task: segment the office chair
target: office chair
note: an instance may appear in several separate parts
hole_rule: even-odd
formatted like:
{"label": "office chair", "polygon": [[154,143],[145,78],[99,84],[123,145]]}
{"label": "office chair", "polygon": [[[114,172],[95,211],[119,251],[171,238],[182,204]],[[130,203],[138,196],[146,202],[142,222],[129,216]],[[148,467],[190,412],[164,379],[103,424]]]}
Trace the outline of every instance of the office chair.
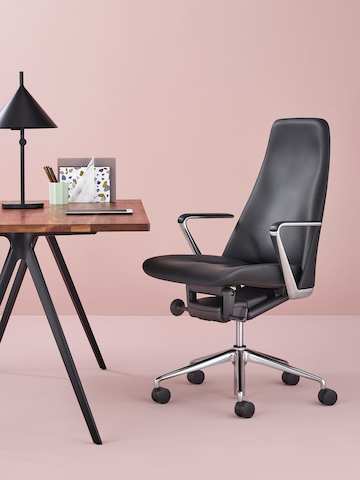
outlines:
{"label": "office chair", "polygon": [[264,161],[254,188],[238,222],[221,256],[203,255],[188,229],[189,219],[230,218],[234,215],[219,213],[187,213],[179,216],[178,222],[195,255],[166,255],[147,259],[143,265],[144,272],[153,277],[186,285],[187,306],[181,299],[174,300],[169,307],[173,315],[180,315],[186,310],[192,317],[222,323],[234,321],[236,327],[235,346],[222,352],[192,360],[187,366],[162,375],[155,379],[152,400],[163,405],[170,400],[170,391],[159,383],[185,373],[190,384],[202,384],[205,377],[202,369],[225,362],[233,362],[234,368],[235,415],[245,418],[253,417],[256,405],[245,399],[245,366],[249,361],[282,371],[282,381],[287,385],[297,385],[301,377],[318,382],[321,386],[317,397],[323,405],[334,405],[337,400],[337,392],[326,387],[325,379],[317,375],[295,367],[285,360],[247,348],[244,342],[244,323],[289,300],[299,299],[311,295],[314,287],[317,251],[327,187],[330,151],[330,139],[329,126],[325,120],[312,118],[279,119],[273,124]]}

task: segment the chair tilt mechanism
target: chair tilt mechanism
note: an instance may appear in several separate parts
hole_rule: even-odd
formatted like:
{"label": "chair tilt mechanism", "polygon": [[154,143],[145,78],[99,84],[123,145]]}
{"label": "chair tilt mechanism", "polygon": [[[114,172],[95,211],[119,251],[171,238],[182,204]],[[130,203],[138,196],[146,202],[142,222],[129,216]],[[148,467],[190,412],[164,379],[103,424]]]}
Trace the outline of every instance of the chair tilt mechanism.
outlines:
{"label": "chair tilt mechanism", "polygon": [[[191,285],[186,287],[187,293],[187,308],[182,300],[174,300],[170,306],[171,313],[178,315],[186,311],[192,316],[200,319],[220,322],[224,323],[233,320],[240,320],[245,321],[251,319],[280,304],[287,300],[287,295],[285,289],[276,289],[272,290],[268,289],[249,287],[236,288],[232,287],[215,287],[211,288]],[[199,298],[197,294],[207,294],[211,296]]]}
{"label": "chair tilt mechanism", "polygon": [[170,306],[171,313],[177,316],[187,311],[192,317],[222,323],[235,321],[235,345],[218,353],[201,357],[191,361],[188,365],[155,378],[152,400],[163,405],[170,400],[170,391],[159,383],[185,373],[190,384],[204,383],[205,375],[202,369],[225,362],[233,362],[234,368],[235,415],[245,418],[253,417],[256,405],[245,399],[245,367],[248,362],[256,363],[282,371],[282,381],[287,385],[297,385],[301,377],[318,382],[321,386],[317,397],[322,405],[335,405],[338,393],[326,387],[326,380],[320,376],[292,366],[286,360],[247,348],[244,341],[244,323],[288,300],[300,299],[312,294],[315,282],[316,259],[326,195],[330,155],[330,136],[328,124],[322,119],[280,119],[273,124],[265,158],[255,186],[222,256],[203,255],[187,227],[190,219],[233,218],[232,214],[216,213],[189,213],[179,216],[178,222],[192,250],[194,255],[168,255],[150,258],[144,262],[143,269],[149,276],[186,285],[186,304],[180,299],[174,300]]}

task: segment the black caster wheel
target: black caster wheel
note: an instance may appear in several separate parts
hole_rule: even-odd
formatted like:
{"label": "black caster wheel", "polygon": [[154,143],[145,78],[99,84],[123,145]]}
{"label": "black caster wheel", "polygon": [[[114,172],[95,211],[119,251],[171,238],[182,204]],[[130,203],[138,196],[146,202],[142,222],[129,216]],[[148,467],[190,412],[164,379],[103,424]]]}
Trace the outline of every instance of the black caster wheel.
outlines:
{"label": "black caster wheel", "polygon": [[240,401],[236,402],[234,410],[236,415],[243,418],[250,418],[254,415],[255,411],[255,406],[252,402],[242,400],[244,401]]}
{"label": "black caster wheel", "polygon": [[172,301],[170,305],[170,309],[171,313],[175,316],[179,316],[183,314],[186,308],[184,303],[183,300],[179,299],[176,299]]}
{"label": "black caster wheel", "polygon": [[319,401],[324,405],[330,406],[334,405],[337,401],[337,395],[336,391],[326,388],[319,390],[318,397]]}
{"label": "black caster wheel", "polygon": [[168,403],[171,397],[171,393],[169,392],[171,391],[166,388],[162,387],[157,387],[152,390],[152,392],[151,396],[153,401],[160,404],[164,404]]}
{"label": "black caster wheel", "polygon": [[293,386],[298,384],[300,380],[300,378],[298,375],[286,372],[283,372],[282,377],[282,382],[287,385],[291,385]]}
{"label": "black caster wheel", "polygon": [[201,384],[204,382],[205,376],[204,372],[202,370],[198,370],[187,374],[187,380],[192,384]]}

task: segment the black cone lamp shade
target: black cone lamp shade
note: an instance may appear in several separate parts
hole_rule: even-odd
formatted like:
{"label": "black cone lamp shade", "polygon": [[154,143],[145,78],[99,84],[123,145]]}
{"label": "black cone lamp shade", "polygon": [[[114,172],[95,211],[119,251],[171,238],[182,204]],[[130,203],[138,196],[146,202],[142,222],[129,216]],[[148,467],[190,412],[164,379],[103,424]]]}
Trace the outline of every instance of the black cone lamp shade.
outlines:
{"label": "black cone lamp shade", "polygon": [[56,125],[31,95],[24,86],[23,81],[23,72],[20,72],[20,86],[12,99],[0,112],[0,128],[20,131],[20,170],[21,182],[20,184],[21,198],[20,202],[12,203],[3,203],[1,207],[5,208],[20,209],[39,208],[43,207],[43,203],[25,202],[25,184],[24,157],[26,141],[24,134],[24,129],[51,128],[56,128]]}

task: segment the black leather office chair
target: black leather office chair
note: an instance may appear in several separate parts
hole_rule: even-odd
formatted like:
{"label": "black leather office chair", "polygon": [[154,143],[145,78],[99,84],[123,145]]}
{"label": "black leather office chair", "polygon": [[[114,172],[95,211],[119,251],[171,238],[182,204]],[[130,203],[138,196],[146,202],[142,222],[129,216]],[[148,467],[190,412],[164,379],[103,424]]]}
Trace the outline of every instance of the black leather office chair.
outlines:
{"label": "black leather office chair", "polygon": [[187,223],[190,219],[234,217],[229,214],[211,214],[189,213],[179,216],[178,221],[195,255],[169,255],[150,258],[144,262],[143,269],[149,275],[159,279],[186,284],[187,306],[181,299],[173,300],[170,311],[175,315],[180,315],[186,310],[192,317],[219,322],[236,321],[236,340],[233,348],[194,360],[187,366],[155,378],[152,399],[158,403],[167,403],[170,399],[170,390],[160,386],[160,382],[185,373],[191,384],[201,384],[205,377],[202,369],[231,360],[234,365],[235,414],[247,418],[253,417],[255,407],[253,403],[245,400],[245,367],[247,362],[254,362],[282,371],[282,381],[288,385],[296,385],[301,377],[319,382],[321,388],[318,395],[319,401],[325,405],[333,405],[337,400],[336,392],[326,387],[326,382],[322,377],[294,367],[285,360],[247,348],[244,342],[244,323],[290,299],[298,299],[311,295],[314,287],[316,258],[327,187],[330,151],[330,137],[328,123],[323,119],[300,118],[278,120],[273,125],[265,158],[254,188],[222,256],[202,255],[188,228]]}

